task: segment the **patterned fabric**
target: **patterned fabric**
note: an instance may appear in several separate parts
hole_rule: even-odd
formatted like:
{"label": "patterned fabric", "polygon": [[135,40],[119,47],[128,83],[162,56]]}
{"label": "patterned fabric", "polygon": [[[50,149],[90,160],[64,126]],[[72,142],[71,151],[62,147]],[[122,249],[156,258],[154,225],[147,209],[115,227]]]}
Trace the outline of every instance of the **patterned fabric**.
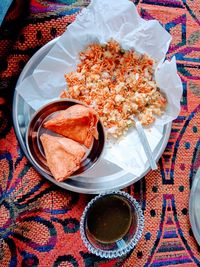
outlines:
{"label": "patterned fabric", "polygon": [[129,193],[136,197],[141,204],[145,215],[145,226],[142,238],[133,251],[125,257],[112,260],[101,259],[88,252],[81,240],[79,230],[80,217],[85,206],[92,196],[70,192],[59,188],[45,180],[34,170],[25,157],[17,142],[12,123],[12,97],[16,82],[23,67],[32,55],[42,46],[55,37],[63,33],[67,25],[73,21],[76,15],[90,1],[78,0],[36,0],[26,1],[15,0],[0,30],[0,194],[0,266],[4,267],[25,266],[72,266],[76,267],[89,266],[121,266],[125,267],[158,266],[200,266],[200,249],[195,240],[189,223],[188,206],[189,195],[192,181],[197,169],[200,165],[200,37],[199,0],[135,0],[139,13],[146,19],[158,19],[163,26],[170,32],[173,38],[167,58],[176,56],[179,74],[182,80],[184,89],[181,104],[181,112],[178,118],[174,121],[169,141],[162,157],[159,162],[159,169],[149,173],[137,183],[125,189]]}

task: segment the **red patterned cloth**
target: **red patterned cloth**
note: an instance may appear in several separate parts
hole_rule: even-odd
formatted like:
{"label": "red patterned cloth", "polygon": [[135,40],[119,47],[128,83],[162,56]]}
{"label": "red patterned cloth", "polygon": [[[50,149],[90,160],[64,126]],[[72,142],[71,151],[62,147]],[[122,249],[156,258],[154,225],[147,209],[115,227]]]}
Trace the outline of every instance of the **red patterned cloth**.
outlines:
{"label": "red patterned cloth", "polygon": [[37,0],[25,1],[15,0],[12,5],[0,29],[0,266],[4,267],[25,266],[69,266],[104,267],[115,266],[134,267],[149,266],[153,267],[162,266],[200,266],[200,250],[193,236],[189,221],[188,204],[191,184],[197,169],[200,165],[200,58],[200,32],[199,1],[185,0],[135,0],[139,13],[146,19],[158,19],[163,26],[170,32],[173,38],[167,58],[176,56],[179,74],[183,83],[183,96],[181,102],[181,112],[178,118],[174,121],[169,141],[165,151],[159,162],[159,169],[148,173],[145,177],[135,184],[125,189],[141,203],[145,217],[145,226],[142,237],[135,249],[125,257],[109,260],[102,259],[88,252],[81,239],[79,229],[80,217],[84,208],[92,196],[70,192],[59,188],[48,182],[35,171],[24,156],[15,135],[12,122],[12,98],[16,82],[23,67],[33,54],[41,47],[53,38],[62,34],[65,30],[67,25],[73,21],[76,15],[90,1],[78,0]]}

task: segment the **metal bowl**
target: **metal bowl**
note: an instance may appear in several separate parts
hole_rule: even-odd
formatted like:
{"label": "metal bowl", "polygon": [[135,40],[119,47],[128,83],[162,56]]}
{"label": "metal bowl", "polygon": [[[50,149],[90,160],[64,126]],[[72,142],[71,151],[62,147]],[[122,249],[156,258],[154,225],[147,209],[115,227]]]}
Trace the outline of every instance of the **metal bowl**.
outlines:
{"label": "metal bowl", "polygon": [[[26,146],[29,154],[32,160],[36,166],[48,175],[52,176],[48,166],[41,142],[39,137],[44,133],[46,133],[55,136],[61,136],[55,133],[44,128],[43,127],[44,122],[52,117],[57,113],[70,107],[76,104],[80,104],[85,106],[87,106],[79,101],[68,99],[63,99],[61,100],[54,101],[45,105],[36,112],[35,113],[29,123],[26,134]],[[97,126],[99,136],[98,140],[94,139],[91,148],[86,150],[86,154],[83,159],[81,163],[80,167],[71,177],[80,175],[84,173],[96,164],[102,154],[104,148],[105,142],[105,134],[104,130],[103,125],[99,119]]]}

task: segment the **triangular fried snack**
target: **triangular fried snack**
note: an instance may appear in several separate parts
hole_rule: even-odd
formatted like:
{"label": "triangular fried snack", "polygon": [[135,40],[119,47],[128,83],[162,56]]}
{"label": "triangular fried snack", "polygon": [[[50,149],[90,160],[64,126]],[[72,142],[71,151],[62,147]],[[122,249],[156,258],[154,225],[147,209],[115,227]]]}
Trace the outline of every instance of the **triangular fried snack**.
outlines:
{"label": "triangular fried snack", "polygon": [[98,133],[97,129],[98,117],[96,113],[93,109],[79,104],[75,104],[67,109],[60,112],[53,118],[45,122],[43,126],[46,128],[59,134],[74,140],[80,143],[85,145],[89,149],[93,141],[94,136],[97,140],[98,138]]}
{"label": "triangular fried snack", "polygon": [[52,174],[58,182],[64,181],[67,178],[78,169],[79,169],[81,161],[85,154],[85,149],[78,143],[70,139],[63,137],[57,137],[46,134],[42,134],[40,137],[44,150],[47,162],[47,164]]}

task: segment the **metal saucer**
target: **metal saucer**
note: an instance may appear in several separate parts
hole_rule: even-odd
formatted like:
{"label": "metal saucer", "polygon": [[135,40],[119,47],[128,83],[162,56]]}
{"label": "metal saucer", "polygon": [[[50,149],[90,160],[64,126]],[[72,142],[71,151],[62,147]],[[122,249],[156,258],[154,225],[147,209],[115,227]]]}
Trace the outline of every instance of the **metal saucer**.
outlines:
{"label": "metal saucer", "polygon": [[194,235],[199,245],[200,245],[200,166],[197,172],[193,181],[191,190],[190,194],[189,207],[189,216],[192,229]]}

